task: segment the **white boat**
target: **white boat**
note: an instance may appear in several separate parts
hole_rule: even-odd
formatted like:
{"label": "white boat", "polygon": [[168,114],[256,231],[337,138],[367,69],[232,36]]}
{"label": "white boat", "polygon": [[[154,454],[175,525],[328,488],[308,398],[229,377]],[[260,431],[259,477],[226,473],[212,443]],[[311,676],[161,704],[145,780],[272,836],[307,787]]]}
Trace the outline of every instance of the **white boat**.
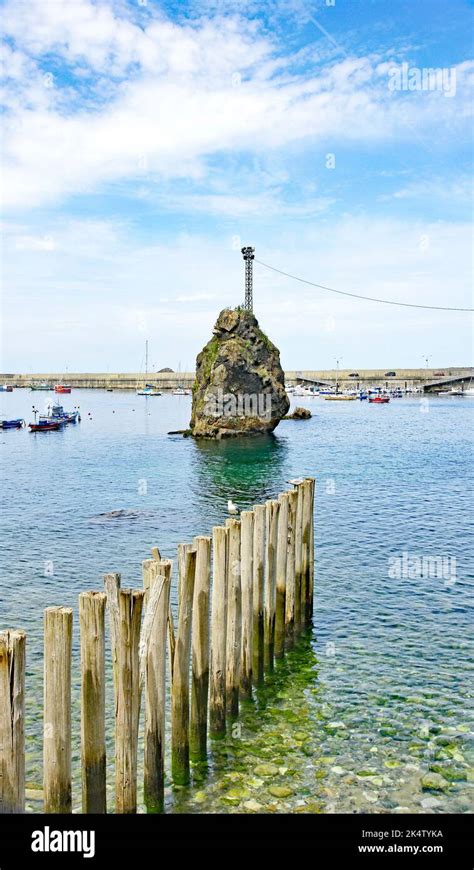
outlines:
{"label": "white boat", "polygon": [[191,395],[191,391],[192,390],[181,387],[177,387],[171,391],[172,396],[173,395],[184,396]]}
{"label": "white boat", "polygon": [[293,394],[298,397],[314,397],[318,395],[317,392],[307,387],[301,386],[297,386],[294,390]]}

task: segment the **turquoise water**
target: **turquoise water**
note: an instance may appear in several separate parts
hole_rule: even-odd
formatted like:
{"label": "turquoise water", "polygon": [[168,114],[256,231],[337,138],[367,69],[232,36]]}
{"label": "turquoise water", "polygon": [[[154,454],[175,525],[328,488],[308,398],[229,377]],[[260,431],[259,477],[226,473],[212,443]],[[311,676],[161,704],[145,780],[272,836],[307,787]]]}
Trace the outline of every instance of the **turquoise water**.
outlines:
{"label": "turquoise water", "polygon": [[[241,730],[212,749],[209,769],[195,768],[191,789],[166,789],[169,811],[267,812],[416,811],[468,811],[472,804],[472,774],[469,767],[470,705],[468,678],[473,666],[468,595],[472,582],[472,421],[474,401],[466,399],[394,400],[387,406],[370,406],[365,402],[332,403],[321,399],[299,400],[314,412],[310,422],[282,422],[273,437],[218,443],[197,443],[166,432],[187,426],[190,410],[189,397],[144,398],[128,393],[79,390],[64,398],[65,408],[80,404],[83,422],[58,433],[31,434],[27,430],[1,432],[3,524],[0,590],[0,627],[24,627],[28,633],[27,715],[28,782],[41,783],[42,610],[48,605],[75,605],[79,591],[101,587],[104,572],[120,571],[123,585],[141,585],[141,562],[157,544],[165,556],[174,557],[177,543],[207,532],[225,517],[228,497],[243,509],[281,492],[293,476],[316,475],[315,536],[316,560],[314,629],[242,711]],[[1,415],[32,419],[31,404],[42,407],[49,395],[19,390],[1,396]],[[402,570],[407,558],[444,556],[444,577],[431,570]],[[424,790],[420,779],[430,771],[442,777],[440,789]],[[399,571],[395,559],[407,553]],[[75,735],[78,727],[76,688]]]}

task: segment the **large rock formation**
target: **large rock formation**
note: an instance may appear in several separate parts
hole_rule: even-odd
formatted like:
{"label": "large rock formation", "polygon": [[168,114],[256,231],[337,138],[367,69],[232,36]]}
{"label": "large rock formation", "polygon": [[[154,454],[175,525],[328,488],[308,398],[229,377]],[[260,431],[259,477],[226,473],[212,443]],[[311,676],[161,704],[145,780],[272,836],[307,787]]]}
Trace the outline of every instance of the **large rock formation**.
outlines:
{"label": "large rock formation", "polygon": [[279,351],[261,330],[253,313],[243,309],[225,309],[219,314],[214,330],[214,335],[197,357],[196,380],[193,389],[192,415],[190,426],[193,435],[197,437],[226,437],[238,435],[271,432],[286,414],[290,405],[284,386],[284,375],[280,362]]}

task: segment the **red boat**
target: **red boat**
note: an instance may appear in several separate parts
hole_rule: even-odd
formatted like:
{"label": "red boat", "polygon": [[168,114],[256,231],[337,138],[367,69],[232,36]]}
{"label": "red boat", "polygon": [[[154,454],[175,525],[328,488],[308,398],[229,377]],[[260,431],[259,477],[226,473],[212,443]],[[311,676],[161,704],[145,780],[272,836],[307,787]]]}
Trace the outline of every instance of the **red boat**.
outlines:
{"label": "red boat", "polygon": [[61,420],[59,421],[46,422],[32,423],[29,424],[29,428],[31,432],[56,431],[63,427],[65,421]]}
{"label": "red boat", "polygon": [[389,402],[391,397],[387,396],[377,395],[375,396],[369,396],[369,400],[368,398],[369,403],[374,403],[385,404]]}
{"label": "red boat", "polygon": [[70,394],[71,392],[71,388],[69,385],[61,384],[56,384],[53,390],[57,393],[66,394]]}

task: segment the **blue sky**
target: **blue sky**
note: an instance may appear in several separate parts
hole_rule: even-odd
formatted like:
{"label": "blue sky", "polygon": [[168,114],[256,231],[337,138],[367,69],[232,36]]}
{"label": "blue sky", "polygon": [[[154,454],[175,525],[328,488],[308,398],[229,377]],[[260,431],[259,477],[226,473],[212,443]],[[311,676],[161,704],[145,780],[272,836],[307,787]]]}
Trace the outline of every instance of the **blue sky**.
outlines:
{"label": "blue sky", "polygon": [[[167,3],[144,0],[4,0],[3,11],[3,224],[2,371],[136,371],[142,363],[145,339],[149,339],[151,365],[191,368],[222,306],[239,304],[243,294],[242,244],[254,244],[260,260],[307,279],[346,291],[413,303],[472,307],[471,215],[472,103],[472,4],[462,0],[349,0]],[[263,327],[280,348],[285,368],[331,368],[337,356],[349,368],[420,366],[427,355],[432,366],[471,364],[472,315],[398,308],[339,297],[292,281],[255,265],[255,311]],[[389,85],[404,66],[409,71],[440,68],[445,77],[410,90]]]}

